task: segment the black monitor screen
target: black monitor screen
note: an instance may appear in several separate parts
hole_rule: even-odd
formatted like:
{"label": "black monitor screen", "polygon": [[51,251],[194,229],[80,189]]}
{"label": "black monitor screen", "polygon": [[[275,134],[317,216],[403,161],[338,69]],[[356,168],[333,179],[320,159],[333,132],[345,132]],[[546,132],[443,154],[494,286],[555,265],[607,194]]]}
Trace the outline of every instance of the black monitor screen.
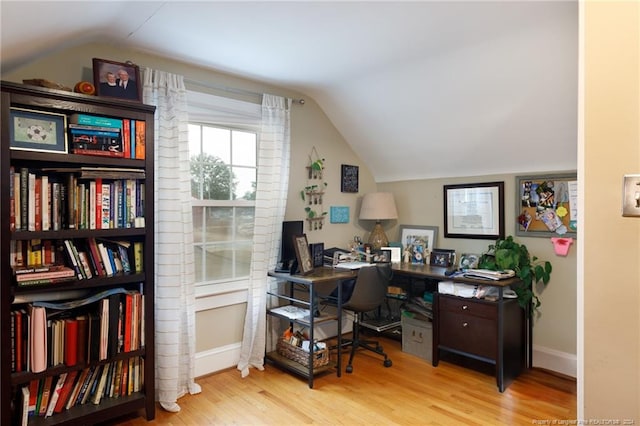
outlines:
{"label": "black monitor screen", "polygon": [[294,236],[303,234],[303,221],[284,221],[282,225],[282,238],[280,254],[280,260],[285,267],[292,263],[290,262],[296,259],[296,254],[293,239]]}

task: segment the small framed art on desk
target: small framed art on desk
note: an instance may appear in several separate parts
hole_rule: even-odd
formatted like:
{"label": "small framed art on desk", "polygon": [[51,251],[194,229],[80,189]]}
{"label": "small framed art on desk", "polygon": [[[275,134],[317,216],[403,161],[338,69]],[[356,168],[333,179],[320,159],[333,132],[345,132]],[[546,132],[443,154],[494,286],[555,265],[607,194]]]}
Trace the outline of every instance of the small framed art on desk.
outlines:
{"label": "small framed art on desk", "polygon": [[312,259],[307,240],[306,234],[303,234],[294,236],[294,245],[296,253],[296,257],[298,264],[298,273],[304,275],[312,272],[314,268]]}

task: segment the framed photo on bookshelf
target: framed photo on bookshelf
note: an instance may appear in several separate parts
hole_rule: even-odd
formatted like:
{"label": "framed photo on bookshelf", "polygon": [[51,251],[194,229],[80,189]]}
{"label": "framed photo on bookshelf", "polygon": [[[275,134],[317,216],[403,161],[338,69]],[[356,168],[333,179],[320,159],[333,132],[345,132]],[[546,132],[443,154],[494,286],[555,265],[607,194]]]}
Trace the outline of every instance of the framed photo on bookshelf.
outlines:
{"label": "framed photo on bookshelf", "polygon": [[103,96],[112,97],[141,102],[142,100],[140,73],[138,66],[129,62],[125,63],[96,58],[93,58],[93,66],[94,84],[97,96]]}
{"label": "framed photo on bookshelf", "polygon": [[16,150],[21,150],[38,151],[56,153],[67,153],[66,120],[66,115],[20,108],[10,108],[9,133],[10,131],[10,148]]}

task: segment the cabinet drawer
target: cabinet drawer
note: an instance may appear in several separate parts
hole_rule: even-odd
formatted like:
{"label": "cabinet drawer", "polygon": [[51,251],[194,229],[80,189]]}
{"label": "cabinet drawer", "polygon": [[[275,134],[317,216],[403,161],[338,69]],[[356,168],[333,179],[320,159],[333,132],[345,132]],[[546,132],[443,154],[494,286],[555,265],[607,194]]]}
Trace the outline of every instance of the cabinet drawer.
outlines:
{"label": "cabinet drawer", "polygon": [[470,299],[440,295],[439,298],[439,308],[441,312],[450,312],[457,313],[494,320],[497,320],[497,304],[493,302],[483,302]]}
{"label": "cabinet drawer", "polygon": [[439,327],[440,345],[454,349],[494,360],[496,359],[497,345],[497,323],[494,319],[490,319],[447,311],[441,311]]}

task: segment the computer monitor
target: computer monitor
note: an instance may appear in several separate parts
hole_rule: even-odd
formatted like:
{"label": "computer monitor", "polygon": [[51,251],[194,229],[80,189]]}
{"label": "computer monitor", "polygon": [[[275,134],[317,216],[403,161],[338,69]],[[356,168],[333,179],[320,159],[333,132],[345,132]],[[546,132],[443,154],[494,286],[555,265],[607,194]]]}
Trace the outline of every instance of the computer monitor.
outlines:
{"label": "computer monitor", "polygon": [[303,221],[284,221],[282,224],[282,237],[280,253],[280,263],[279,261],[278,269],[289,272],[291,267],[296,259],[296,253],[293,241],[293,236],[303,234]]}

